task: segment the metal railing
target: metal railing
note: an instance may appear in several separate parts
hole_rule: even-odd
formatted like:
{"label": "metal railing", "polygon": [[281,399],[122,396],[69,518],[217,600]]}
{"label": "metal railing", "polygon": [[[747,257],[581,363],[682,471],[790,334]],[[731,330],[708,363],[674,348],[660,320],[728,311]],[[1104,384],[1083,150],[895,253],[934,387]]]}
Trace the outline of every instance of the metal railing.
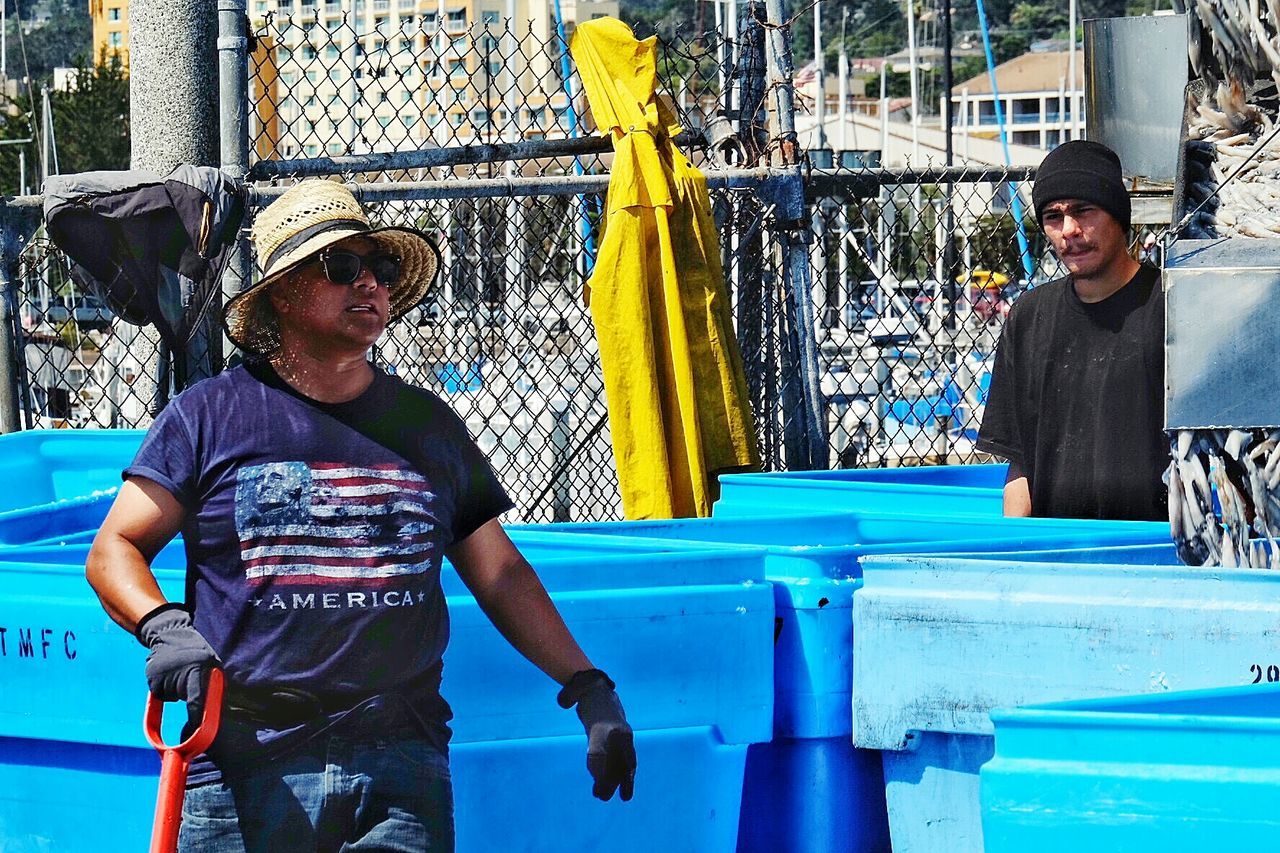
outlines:
{"label": "metal railing", "polygon": [[[460,413],[514,495],[517,518],[529,521],[618,517],[621,513],[594,329],[584,298],[600,233],[613,144],[592,126],[561,30],[482,20],[461,28],[415,13],[374,28],[371,15],[408,8],[401,2],[336,16],[332,4],[312,4],[305,13],[257,17],[244,37],[243,4],[222,0],[223,133],[223,169],[249,182],[252,213],[304,176],[348,181],[377,223],[416,226],[432,235],[444,253],[439,287],[383,336],[372,356],[406,380],[434,390]],[[764,465],[773,470],[976,460],[972,442],[985,400],[992,351],[1008,307],[1026,285],[1008,201],[1012,191],[1030,195],[1027,169],[810,169],[796,145],[789,37],[778,2],[749,5],[731,40],[722,33],[666,34],[662,40],[661,94],[682,119],[681,149],[706,172]],[[12,200],[0,214],[0,429],[146,427],[154,413],[156,336],[123,322],[75,288],[64,257],[38,231],[39,198]],[[236,291],[253,272],[248,250],[230,263],[224,292]],[[232,354],[214,341],[208,351],[188,354],[213,372]],[[464,82],[431,72],[454,59],[469,71]],[[1037,281],[1054,274],[1033,239]]]}

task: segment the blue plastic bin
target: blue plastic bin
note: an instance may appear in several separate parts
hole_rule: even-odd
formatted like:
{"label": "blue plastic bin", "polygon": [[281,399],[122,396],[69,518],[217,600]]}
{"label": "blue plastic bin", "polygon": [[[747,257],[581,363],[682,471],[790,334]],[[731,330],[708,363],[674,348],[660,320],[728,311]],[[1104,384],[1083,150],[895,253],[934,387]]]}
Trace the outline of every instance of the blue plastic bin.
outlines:
{"label": "blue plastic bin", "polygon": [[1084,849],[1120,853],[1274,850],[1280,829],[1280,683],[1246,687],[1039,705],[1017,710],[992,711],[996,755],[981,771],[985,853],[1075,853]]}
{"label": "blue plastic bin", "polygon": [[37,430],[0,435],[0,481],[7,486],[0,490],[0,545],[27,543],[98,528],[120,484],[120,473],[132,460],[145,432],[136,430]]}
{"label": "blue plastic bin", "polygon": [[[601,803],[591,796],[581,723],[555,704],[556,686],[504,642],[450,569],[443,574],[453,627],[442,690],[456,712],[452,756],[459,850],[732,850],[736,843],[747,746],[772,737],[773,598],[759,550],[671,546],[658,554],[630,543],[566,542],[559,559],[548,536],[520,536],[571,629],[598,665],[615,677],[636,735],[641,765],[633,801]],[[0,848],[6,850],[131,851],[146,849],[154,806],[158,761],[141,736],[144,649],[107,618],[82,576],[86,545],[27,550],[42,562],[0,563],[0,666],[4,667],[5,702],[0,703]],[[160,552],[153,564],[168,596],[182,598],[183,551],[177,542]]]}
{"label": "blue plastic bin", "polygon": [[92,494],[96,491],[115,489],[120,485],[120,473],[133,459],[145,433],[140,430],[32,430],[0,435],[0,481],[9,487],[0,491],[0,519],[6,513]]}
{"label": "blue plastic bin", "polygon": [[847,513],[809,516],[699,519],[561,524],[510,528],[514,531],[542,530],[652,538],[642,541],[675,541],[762,546],[766,548],[766,578],[773,582],[778,622],[775,653],[775,736],[773,742],[750,747],[740,850],[877,851],[888,848],[884,784],[878,755],[852,747],[853,639],[852,604],[860,584],[858,560],[868,554],[955,551],[973,553],[1082,546],[1087,543],[1153,543],[1168,537],[1168,525],[1144,522],[1106,522],[1052,519],[954,518],[880,513]]}
{"label": "blue plastic bin", "polygon": [[1002,513],[1004,484],[1007,473],[1006,464],[936,466],[720,475],[720,497],[713,507],[714,517],[773,514],[803,514],[855,510],[999,517]]}
{"label": "blue plastic bin", "polygon": [[1165,546],[1013,554],[984,560],[961,556],[870,557],[862,561],[864,584],[854,599],[853,736],[857,746],[882,751],[892,841],[896,853],[947,851],[980,853],[983,849],[978,772],[994,753],[990,710],[1034,703],[1247,684],[1280,655],[1275,626],[1280,624],[1280,573],[1257,570],[1210,570],[1173,565],[1173,548]]}

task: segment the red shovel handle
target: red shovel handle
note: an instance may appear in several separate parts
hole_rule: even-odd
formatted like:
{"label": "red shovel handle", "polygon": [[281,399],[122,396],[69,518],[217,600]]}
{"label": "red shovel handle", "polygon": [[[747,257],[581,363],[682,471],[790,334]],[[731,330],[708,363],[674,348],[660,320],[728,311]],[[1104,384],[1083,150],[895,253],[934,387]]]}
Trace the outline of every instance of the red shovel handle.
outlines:
{"label": "red shovel handle", "polygon": [[209,671],[208,682],[200,725],[186,740],[175,746],[166,746],[161,737],[161,721],[164,704],[153,694],[148,695],[144,723],[147,741],[160,752],[162,760],[159,789],[150,853],[174,853],[176,849],[185,785],[191,758],[205,751],[215,738],[220,721],[224,686],[224,677],[221,669],[214,668]]}

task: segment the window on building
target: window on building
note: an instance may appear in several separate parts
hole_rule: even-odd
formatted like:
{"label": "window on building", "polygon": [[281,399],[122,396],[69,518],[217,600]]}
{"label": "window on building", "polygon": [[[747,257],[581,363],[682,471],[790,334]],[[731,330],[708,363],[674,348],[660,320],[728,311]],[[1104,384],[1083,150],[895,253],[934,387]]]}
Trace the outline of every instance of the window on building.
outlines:
{"label": "window on building", "polygon": [[494,61],[489,64],[488,69],[490,77],[496,77],[501,74],[503,66],[501,62]]}
{"label": "window on building", "polygon": [[464,119],[464,114],[459,112],[450,113],[450,124],[456,128],[461,127]]}
{"label": "window on building", "polygon": [[282,72],[280,75],[281,82],[287,86],[292,86],[296,79],[296,72]]}
{"label": "window on building", "polygon": [[401,114],[401,122],[406,129],[407,130],[411,130],[416,122],[416,115],[409,113]]}
{"label": "window on building", "polygon": [[416,8],[417,0],[399,0],[398,5],[398,9],[402,12],[413,12]]}
{"label": "window on building", "polygon": [[319,146],[315,144],[309,144],[305,146],[305,153],[307,157],[316,157],[319,153]]}
{"label": "window on building", "polygon": [[384,12],[390,10],[390,0],[374,0],[373,7],[375,12]]}
{"label": "window on building", "polygon": [[449,61],[449,69],[450,77],[452,78],[466,75],[465,61],[460,59],[454,59]]}
{"label": "window on building", "polygon": [[465,9],[451,10],[447,12],[447,24],[450,30],[454,30],[461,28],[465,28],[467,24],[467,13]]}
{"label": "window on building", "polygon": [[481,17],[482,22],[486,24],[497,24],[499,21],[499,13],[496,11],[483,11]]}
{"label": "window on building", "polygon": [[326,59],[336,60],[340,57],[340,52],[338,46],[334,44],[329,44],[325,50],[325,55]]}
{"label": "window on building", "polygon": [[318,72],[315,70],[308,70],[306,73],[306,77],[308,81],[314,84],[318,78]]}
{"label": "window on building", "polygon": [[109,34],[109,45],[114,48],[122,47],[123,41],[122,33],[118,32],[113,32]]}
{"label": "window on building", "polygon": [[478,108],[472,111],[471,116],[472,123],[478,126],[487,123],[488,119],[488,114],[487,110]]}
{"label": "window on building", "polygon": [[421,20],[423,27],[434,27],[437,22],[437,12],[428,12],[421,15]]}
{"label": "window on building", "polygon": [[410,103],[412,98],[412,92],[406,90],[401,92],[401,103],[404,104]]}
{"label": "window on building", "polygon": [[379,16],[374,19],[374,31],[383,32],[384,28],[388,26],[389,20],[386,16]]}
{"label": "window on building", "polygon": [[[121,8],[113,8],[108,10],[107,19],[110,21],[121,21]],[[258,5],[262,7],[266,6],[265,2],[263,2]],[[259,11],[265,11],[266,8],[260,8]]]}
{"label": "window on building", "polygon": [[344,152],[344,147],[342,143],[338,142],[331,142],[328,146],[328,151],[329,155],[334,156],[342,155]]}
{"label": "window on building", "polygon": [[310,44],[304,44],[302,47],[303,60],[314,60],[317,56],[317,52],[314,46]]}

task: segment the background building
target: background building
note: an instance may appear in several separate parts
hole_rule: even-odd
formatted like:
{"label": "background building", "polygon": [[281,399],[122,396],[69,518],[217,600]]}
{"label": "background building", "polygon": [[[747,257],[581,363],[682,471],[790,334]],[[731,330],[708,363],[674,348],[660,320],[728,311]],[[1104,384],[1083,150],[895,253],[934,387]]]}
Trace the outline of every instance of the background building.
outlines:
{"label": "background building", "polygon": [[92,21],[93,43],[93,58],[95,62],[105,51],[118,53],[127,68],[128,62],[128,0],[89,0],[89,10]]}
{"label": "background building", "polygon": [[[995,77],[1010,143],[1050,150],[1067,139],[1079,139],[1085,136],[1083,97],[1084,74],[1083,51],[1076,51],[1076,92],[1069,91],[1068,51],[1027,52],[996,67]],[[984,72],[952,88],[953,120],[959,135],[998,140],[999,132],[990,76]]]}

